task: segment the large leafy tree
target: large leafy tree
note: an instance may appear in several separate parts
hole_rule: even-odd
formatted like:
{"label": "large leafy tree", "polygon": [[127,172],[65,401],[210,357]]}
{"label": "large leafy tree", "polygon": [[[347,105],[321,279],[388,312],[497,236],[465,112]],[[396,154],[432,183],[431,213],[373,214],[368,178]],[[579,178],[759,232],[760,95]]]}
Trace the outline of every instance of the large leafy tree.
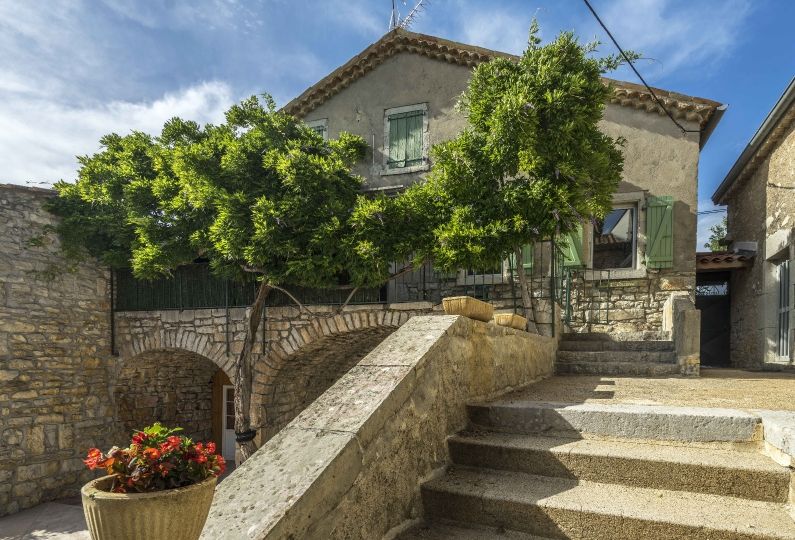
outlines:
{"label": "large leafy tree", "polygon": [[[413,186],[400,199],[373,201],[360,207],[356,220],[358,233],[365,231],[385,232],[371,224],[386,220],[392,230],[403,230],[405,234],[393,239],[415,245],[417,258],[432,258],[439,268],[488,268],[512,255],[521,260],[521,246],[573,231],[584,220],[601,218],[608,211],[623,170],[622,140],[605,135],[597,126],[613,90],[600,75],[621,65],[617,57],[593,57],[597,44],[580,44],[572,33],[563,33],[549,44],[541,45],[536,22],[531,26],[528,47],[518,61],[502,57],[477,66],[458,106],[469,122],[456,138],[433,147],[434,164],[427,183]],[[519,272],[524,309],[532,309],[525,272]],[[394,248],[388,236],[363,244],[374,250]]]}
{"label": "large leafy tree", "polygon": [[[345,239],[352,235],[352,217],[360,196],[361,179],[350,172],[351,165],[362,156],[365,146],[363,139],[349,134],[327,141],[293,117],[275,110],[273,102],[267,96],[263,102],[254,97],[230,108],[223,124],[203,126],[177,118],[168,121],[158,137],[136,132],[123,136],[113,134],[102,137],[100,152],[81,158],[77,183],[57,183],[58,197],[51,202],[50,210],[62,218],[58,230],[67,253],[74,257],[92,255],[112,268],[131,267],[136,278],[168,277],[177,267],[201,257],[208,260],[215,274],[238,280],[256,280],[259,284],[249,317],[244,346],[235,364],[235,432],[252,434],[249,416],[252,374],[251,351],[269,291],[297,286],[322,287],[353,287],[380,283],[388,277],[388,265],[365,250],[345,248]],[[256,449],[252,440],[239,445],[244,460]]]}

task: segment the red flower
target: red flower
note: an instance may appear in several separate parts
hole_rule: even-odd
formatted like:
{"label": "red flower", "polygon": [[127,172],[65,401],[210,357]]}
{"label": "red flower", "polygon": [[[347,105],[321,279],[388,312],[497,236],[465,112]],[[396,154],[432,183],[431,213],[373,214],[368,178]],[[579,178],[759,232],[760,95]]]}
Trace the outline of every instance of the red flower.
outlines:
{"label": "red flower", "polygon": [[144,444],[144,443],[147,439],[148,438],[146,434],[142,432],[136,432],[132,437],[132,444],[140,445]]}
{"label": "red flower", "polygon": [[210,441],[206,443],[206,449],[209,454],[215,454],[216,452],[216,445],[214,442]]}
{"label": "red flower", "polygon": [[160,451],[156,448],[146,448],[143,452],[144,456],[152,460],[156,460],[161,456]]}
{"label": "red flower", "polygon": [[93,470],[102,466],[100,463],[103,458],[103,454],[98,448],[92,448],[88,450],[87,458],[82,461],[87,465],[89,469]]}

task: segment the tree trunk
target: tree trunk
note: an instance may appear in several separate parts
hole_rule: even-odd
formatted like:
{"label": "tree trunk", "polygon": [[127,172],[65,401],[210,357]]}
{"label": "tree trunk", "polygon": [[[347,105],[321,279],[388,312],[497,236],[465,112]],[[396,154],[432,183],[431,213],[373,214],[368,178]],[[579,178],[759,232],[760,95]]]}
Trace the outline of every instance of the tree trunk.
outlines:
{"label": "tree trunk", "polygon": [[527,328],[528,332],[534,333],[538,333],[537,326],[536,328],[532,299],[530,295],[527,277],[523,267],[521,267],[521,262],[523,259],[521,246],[514,246],[514,259],[516,262],[516,269],[519,277],[521,296],[524,309],[524,315],[528,321]]}
{"label": "tree trunk", "polygon": [[253,437],[256,430],[252,433],[250,413],[252,386],[253,384],[251,354],[264,311],[264,304],[271,290],[271,288],[264,279],[258,289],[256,297],[250,312],[247,329],[242,348],[235,365],[234,382],[234,393],[235,433],[238,440],[238,452],[236,452],[236,462],[239,466],[257,450]]}

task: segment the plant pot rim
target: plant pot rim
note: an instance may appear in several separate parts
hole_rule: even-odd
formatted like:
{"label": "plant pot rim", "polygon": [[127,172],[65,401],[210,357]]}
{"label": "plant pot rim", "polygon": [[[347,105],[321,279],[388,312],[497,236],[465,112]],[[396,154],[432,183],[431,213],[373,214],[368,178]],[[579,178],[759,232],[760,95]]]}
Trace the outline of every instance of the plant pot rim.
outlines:
{"label": "plant pot rim", "polygon": [[136,493],[115,493],[101,489],[97,486],[103,483],[110,482],[114,475],[107,475],[95,479],[85,484],[81,489],[81,494],[85,497],[93,499],[122,500],[173,497],[192,491],[204,488],[210,483],[214,485],[217,481],[217,477],[212,476],[200,482],[186,486],[150,492]]}

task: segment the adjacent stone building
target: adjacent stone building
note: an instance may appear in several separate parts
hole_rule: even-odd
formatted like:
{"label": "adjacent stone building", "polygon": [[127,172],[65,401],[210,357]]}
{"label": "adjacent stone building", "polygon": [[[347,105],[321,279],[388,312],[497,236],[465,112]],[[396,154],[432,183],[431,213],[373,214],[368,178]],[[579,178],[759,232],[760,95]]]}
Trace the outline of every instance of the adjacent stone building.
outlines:
{"label": "adjacent stone building", "polygon": [[794,235],[795,219],[795,100],[795,79],[792,80],[711,198],[715,204],[728,205],[728,250],[748,262],[732,270],[730,284],[731,318],[731,360],[733,365],[742,367],[787,366],[793,363],[792,339],[793,279],[793,266],[790,261],[795,257]]}
{"label": "adjacent stone building", "polygon": [[[683,133],[664,113],[645,87],[625,82],[605,80],[616,88],[614,97],[607,106],[601,126],[607,134],[626,138],[624,179],[614,197],[614,210],[596,232],[589,222],[571,239],[564,267],[572,272],[564,286],[570,287],[566,308],[571,328],[578,331],[629,331],[661,329],[663,304],[673,292],[693,296],[695,285],[695,261],[698,163],[700,151],[720,119],[724,107],[713,101],[658,89],[654,91],[687,132]],[[398,191],[421,178],[431,165],[429,151],[432,145],[455,136],[467,122],[454,107],[466,87],[473,67],[495,57],[516,58],[507,54],[396,28],[287,104],[284,109],[298,116],[327,137],[336,137],[342,130],[362,136],[370,145],[369,154],[356,171],[366,179],[366,191]],[[461,270],[455,278],[456,286],[500,282],[508,267],[507,260],[501,267],[485,272]],[[537,290],[542,295],[550,262],[549,249],[538,246],[524,261],[524,267],[542,280]]]}

